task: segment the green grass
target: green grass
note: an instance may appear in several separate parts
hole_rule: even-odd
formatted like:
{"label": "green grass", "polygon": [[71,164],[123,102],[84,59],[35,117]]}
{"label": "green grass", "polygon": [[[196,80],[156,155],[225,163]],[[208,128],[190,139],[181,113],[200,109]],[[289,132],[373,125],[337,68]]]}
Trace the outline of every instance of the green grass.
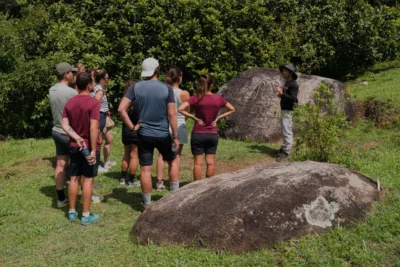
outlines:
{"label": "green grass", "polygon": [[[376,65],[368,72],[352,81],[350,85],[350,90],[352,95],[359,101],[363,101],[371,97],[375,97],[377,100],[386,101],[391,100],[396,107],[400,107],[400,89],[399,85],[400,67],[400,61],[395,61],[393,62],[389,62],[381,63]],[[365,81],[369,82],[367,86],[363,85],[360,85],[360,83]]]}
{"label": "green grass", "polygon": [[[214,253],[207,250],[187,247],[158,247],[154,245],[144,246],[138,245],[127,236],[130,228],[139,215],[141,197],[139,188],[127,188],[119,185],[119,167],[114,167],[109,174],[97,176],[96,181],[104,186],[95,192],[104,195],[105,203],[92,206],[93,212],[102,216],[99,223],[86,227],[81,226],[77,223],[69,223],[66,216],[67,209],[56,209],[56,200],[55,187],[53,179],[54,145],[52,139],[34,140],[16,140],[0,143],[0,266],[22,265],[27,266],[69,265],[79,266],[259,266],[400,266],[400,129],[388,130],[377,129],[370,122],[361,122],[349,131],[347,138],[342,141],[345,148],[342,155],[338,155],[338,161],[380,181],[388,191],[387,197],[380,203],[376,204],[366,220],[345,228],[337,226],[325,235],[311,235],[284,243],[279,244],[272,249],[238,255],[234,255],[224,252]],[[217,172],[231,171],[258,163],[272,160],[271,156],[278,145],[220,140],[217,162]],[[192,161],[188,145],[183,150],[182,182],[190,182]],[[120,139],[120,128],[115,128],[114,133],[115,139],[112,152],[112,160],[121,160],[123,151]],[[384,79],[377,78],[376,83],[384,88],[386,83]],[[154,201],[168,193],[154,193]],[[351,86],[356,94],[362,95],[357,87]],[[370,73],[358,80],[368,80]],[[396,73],[399,69],[385,71]],[[362,87],[367,92],[370,87]],[[387,86],[393,86],[391,80]],[[79,213],[82,206],[78,205]]]}

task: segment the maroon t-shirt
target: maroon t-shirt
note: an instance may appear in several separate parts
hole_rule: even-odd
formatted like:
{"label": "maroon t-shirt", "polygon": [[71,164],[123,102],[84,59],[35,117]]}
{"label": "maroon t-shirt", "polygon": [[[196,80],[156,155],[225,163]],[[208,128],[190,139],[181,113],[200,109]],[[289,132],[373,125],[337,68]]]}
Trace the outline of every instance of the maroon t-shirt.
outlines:
{"label": "maroon t-shirt", "polygon": [[216,119],[221,108],[226,106],[227,102],[224,98],[219,95],[215,94],[209,94],[211,95],[206,95],[199,101],[198,97],[195,95],[189,98],[188,102],[192,108],[193,106],[195,113],[195,117],[202,120],[204,123],[203,125],[195,124],[193,128],[193,133],[205,133],[218,134],[217,128],[214,126],[212,126],[212,122]]}
{"label": "maroon t-shirt", "polygon": [[[70,127],[81,137],[83,138],[89,150],[92,150],[90,140],[90,120],[100,120],[100,103],[97,99],[93,98],[89,95],[78,95],[71,98],[65,105],[62,117],[64,118],[68,118]],[[77,147],[76,141],[70,138],[70,147]],[[100,151],[100,139],[97,139],[97,146],[95,150]]]}

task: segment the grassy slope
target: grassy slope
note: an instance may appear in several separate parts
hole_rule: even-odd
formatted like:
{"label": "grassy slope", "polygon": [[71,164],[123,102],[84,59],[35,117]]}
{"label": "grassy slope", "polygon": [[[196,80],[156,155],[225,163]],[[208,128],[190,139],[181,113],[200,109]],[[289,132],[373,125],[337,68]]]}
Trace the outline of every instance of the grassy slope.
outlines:
{"label": "grassy slope", "polygon": [[[67,209],[59,210],[55,208],[55,198],[52,162],[54,155],[53,140],[22,140],[0,143],[0,237],[0,265],[53,265],[57,262],[61,265],[89,265],[100,266],[119,265],[204,266],[219,265],[252,266],[256,265],[269,266],[279,265],[290,266],[345,266],[349,265],[366,266],[400,266],[400,185],[400,134],[398,130],[378,130],[365,121],[350,131],[348,139],[343,141],[351,148],[351,157],[343,160],[365,174],[381,181],[390,191],[385,201],[375,206],[373,214],[365,221],[353,226],[345,228],[338,226],[327,235],[314,235],[278,245],[274,250],[267,250],[239,255],[231,255],[226,253],[216,254],[203,249],[177,247],[173,248],[162,248],[155,246],[138,246],[128,238],[128,232],[133,222],[140,214],[138,210],[141,201],[139,189],[128,189],[118,184],[119,172],[116,166],[109,174],[98,176],[97,181],[104,186],[96,192],[106,196],[105,203],[93,206],[93,211],[101,216],[101,220],[98,224],[87,227],[69,223],[66,218]],[[277,146],[266,144],[261,144],[221,140],[218,159],[219,173],[252,165],[258,162],[272,160],[269,156]],[[182,169],[182,180],[189,182],[191,178],[191,157],[187,145],[184,151],[184,165]],[[400,69],[393,69],[383,73],[376,82],[382,88],[390,76],[400,81]],[[122,147],[120,143],[120,130],[116,129],[113,159],[122,158]],[[393,95],[400,92],[394,85],[390,90]],[[374,93],[371,83],[366,90]],[[160,198],[164,194],[154,194],[154,199]]]}

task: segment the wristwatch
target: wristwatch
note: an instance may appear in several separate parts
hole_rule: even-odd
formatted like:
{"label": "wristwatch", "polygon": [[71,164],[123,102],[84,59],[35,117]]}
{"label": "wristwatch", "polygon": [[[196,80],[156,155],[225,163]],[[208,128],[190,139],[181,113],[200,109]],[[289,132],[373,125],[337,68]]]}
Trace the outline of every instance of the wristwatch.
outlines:
{"label": "wristwatch", "polygon": [[173,139],[178,139],[178,136],[173,136]]}

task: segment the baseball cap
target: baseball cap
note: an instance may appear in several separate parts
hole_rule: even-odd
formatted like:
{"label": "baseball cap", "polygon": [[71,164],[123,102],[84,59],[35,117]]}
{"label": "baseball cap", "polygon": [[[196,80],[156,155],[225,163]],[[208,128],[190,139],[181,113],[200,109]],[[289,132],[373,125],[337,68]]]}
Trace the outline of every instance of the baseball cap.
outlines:
{"label": "baseball cap", "polygon": [[153,76],[154,73],[156,69],[159,65],[159,62],[154,58],[148,58],[144,60],[142,64],[142,71],[141,76],[144,77],[149,77]]}
{"label": "baseball cap", "polygon": [[78,69],[65,62],[63,62],[56,65],[56,72],[57,72],[61,75],[62,75],[71,71],[77,71]]}

